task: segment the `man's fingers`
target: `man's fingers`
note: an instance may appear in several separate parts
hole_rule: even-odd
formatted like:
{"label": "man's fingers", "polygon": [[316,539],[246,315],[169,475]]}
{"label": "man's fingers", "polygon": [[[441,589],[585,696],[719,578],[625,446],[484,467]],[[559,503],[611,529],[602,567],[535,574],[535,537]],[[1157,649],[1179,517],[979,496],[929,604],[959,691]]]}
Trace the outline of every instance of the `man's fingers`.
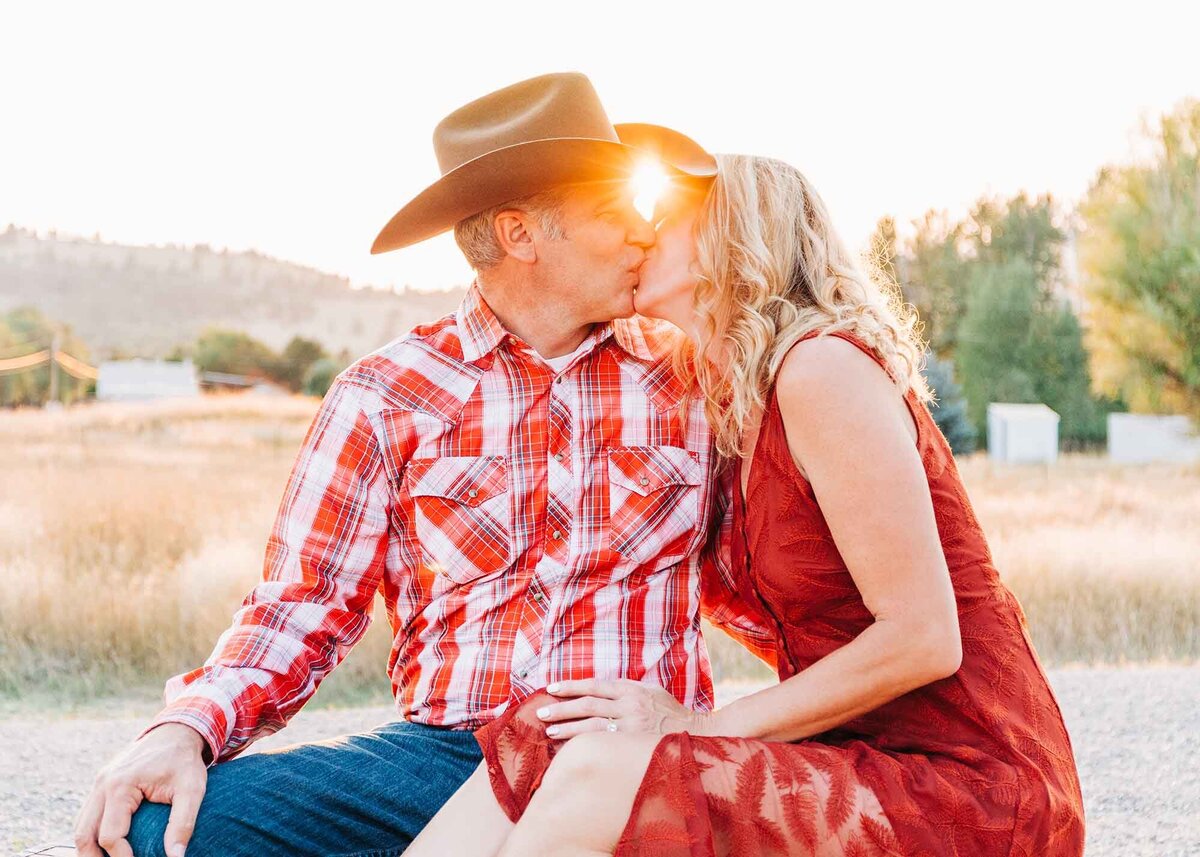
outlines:
{"label": "man's fingers", "polygon": [[539,719],[546,723],[554,723],[570,720],[576,720],[591,717],[599,717],[603,718],[620,716],[616,704],[613,700],[592,696],[585,696],[541,707],[537,712]]}
{"label": "man's fingers", "polygon": [[206,779],[196,783],[190,783],[176,790],[172,801],[170,813],[164,836],[164,847],[167,857],[180,857],[191,838],[200,806],[206,789]]}
{"label": "man's fingers", "polygon": [[107,793],[99,829],[98,843],[108,853],[109,857],[134,857],[132,850],[126,838],[129,831],[132,816],[142,799],[141,791],[133,787],[126,787],[116,791],[111,791]]}
{"label": "man's fingers", "polygon": [[98,787],[94,787],[78,815],[74,831],[74,841],[79,857],[104,857],[98,842],[100,822],[104,807],[103,793]]}

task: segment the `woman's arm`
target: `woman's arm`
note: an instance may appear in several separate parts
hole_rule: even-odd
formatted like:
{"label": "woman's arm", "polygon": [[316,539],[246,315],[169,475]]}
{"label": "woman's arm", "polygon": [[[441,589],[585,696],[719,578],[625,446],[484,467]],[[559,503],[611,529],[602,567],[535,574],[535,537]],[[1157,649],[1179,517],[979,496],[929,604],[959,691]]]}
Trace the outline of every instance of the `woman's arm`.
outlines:
{"label": "woman's arm", "polygon": [[660,690],[631,682],[569,681],[549,690],[558,698],[578,697],[547,707],[542,718],[561,739],[605,726],[605,718],[618,719],[620,730],[683,731],[702,734],[790,741],[821,733],[878,707],[911,690],[956,672],[961,662],[961,643],[954,595],[933,512],[927,479],[915,442],[917,432],[907,405],[882,368],[854,345],[837,337],[805,341],[794,347],[778,373],[777,394],[790,449],[800,471],[809,480],[839,550],[874,622],[855,639],[782,683],[742,698],[713,713],[690,712]]}
{"label": "woman's arm", "polygon": [[837,726],[924,684],[954,674],[962,660],[955,598],[937,528],[926,474],[915,443],[916,429],[905,402],[882,368],[853,344],[833,337],[804,341],[791,350],[778,375],[777,395],[791,453],[812,487],[837,546],[874,622],[852,641],[781,684],[745,697],[706,717],[701,729],[706,733],[787,741],[807,737]]}

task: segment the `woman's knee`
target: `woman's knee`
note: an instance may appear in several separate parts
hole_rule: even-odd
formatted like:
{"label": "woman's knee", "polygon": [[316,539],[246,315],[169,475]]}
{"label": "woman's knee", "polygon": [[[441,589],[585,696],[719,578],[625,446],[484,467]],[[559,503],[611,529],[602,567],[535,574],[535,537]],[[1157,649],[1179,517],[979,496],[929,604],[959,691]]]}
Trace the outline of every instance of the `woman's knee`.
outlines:
{"label": "woman's knee", "polygon": [[598,781],[628,774],[631,769],[643,768],[659,736],[611,734],[604,732],[588,732],[576,736],[567,741],[554,757],[546,774],[545,781],[555,787],[578,785],[586,783],[594,784]]}

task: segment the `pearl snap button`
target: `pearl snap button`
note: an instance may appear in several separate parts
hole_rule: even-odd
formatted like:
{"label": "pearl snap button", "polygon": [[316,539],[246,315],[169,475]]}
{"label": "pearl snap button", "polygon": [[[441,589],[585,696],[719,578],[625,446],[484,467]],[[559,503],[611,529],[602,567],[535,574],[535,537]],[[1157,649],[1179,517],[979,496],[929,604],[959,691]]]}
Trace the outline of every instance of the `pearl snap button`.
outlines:
{"label": "pearl snap button", "polygon": [[647,486],[650,480],[644,476],[639,479],[639,484],[642,486]]}
{"label": "pearl snap button", "polygon": [[473,499],[478,496],[478,491],[474,489],[468,490],[468,497]]}

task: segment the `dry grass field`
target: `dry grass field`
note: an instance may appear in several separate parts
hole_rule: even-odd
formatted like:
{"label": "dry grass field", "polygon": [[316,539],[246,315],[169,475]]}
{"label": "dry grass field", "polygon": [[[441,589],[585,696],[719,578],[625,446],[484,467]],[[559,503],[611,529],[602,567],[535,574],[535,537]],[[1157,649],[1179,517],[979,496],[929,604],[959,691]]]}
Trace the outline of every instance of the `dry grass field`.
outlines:
{"label": "dry grass field", "polygon": [[[200,664],[259,574],[265,540],[296,450],[316,406],[316,400],[221,397],[174,403],[89,406],[56,413],[0,411],[0,688],[0,709],[42,701],[70,709],[112,696],[154,699],[167,676]],[[1200,651],[1200,467],[1116,467],[1095,456],[1067,456],[1055,467],[999,468],[977,455],[960,464],[1002,572],[1026,609],[1038,649],[1048,664],[1194,661]],[[384,668],[389,638],[380,601],[375,623],[362,643],[318,691],[316,703],[369,703],[389,698]],[[725,680],[761,678],[757,663],[717,633],[711,643],[717,674]]]}

